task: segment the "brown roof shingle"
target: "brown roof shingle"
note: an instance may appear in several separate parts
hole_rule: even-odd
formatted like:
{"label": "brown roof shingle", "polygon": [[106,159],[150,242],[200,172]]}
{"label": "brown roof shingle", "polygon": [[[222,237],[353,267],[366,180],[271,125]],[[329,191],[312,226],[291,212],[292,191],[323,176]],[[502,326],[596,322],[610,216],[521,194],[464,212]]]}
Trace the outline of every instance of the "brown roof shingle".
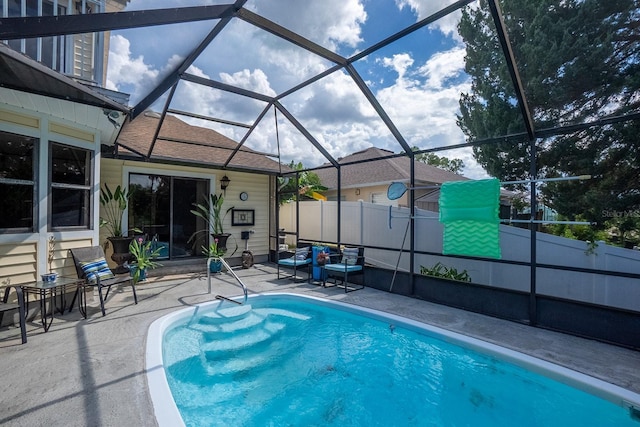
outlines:
{"label": "brown roof shingle", "polygon": [[[374,147],[357,152],[338,160],[340,164],[359,162],[370,159],[379,159],[366,162],[346,165],[342,167],[341,183],[342,187],[361,186],[365,184],[373,185],[395,181],[410,181],[410,159],[406,157],[389,157],[395,155],[392,152]],[[449,181],[467,180],[467,178],[452,172],[415,161],[415,180],[420,183],[439,184]],[[335,168],[327,168],[314,171],[320,178],[323,185],[334,190],[337,186],[337,174]]]}
{"label": "brown roof shingle", "polygon": [[[222,168],[239,144],[233,140],[211,129],[191,125],[170,114],[166,115],[150,158],[156,160],[169,160],[186,162]],[[146,156],[151,146],[159,121],[159,115],[154,113],[145,113],[126,123],[116,141],[123,148],[131,154]],[[229,168],[276,173],[280,171],[280,166],[278,162],[262,154],[243,146],[233,157],[227,167]],[[283,172],[290,169],[282,165]]]}

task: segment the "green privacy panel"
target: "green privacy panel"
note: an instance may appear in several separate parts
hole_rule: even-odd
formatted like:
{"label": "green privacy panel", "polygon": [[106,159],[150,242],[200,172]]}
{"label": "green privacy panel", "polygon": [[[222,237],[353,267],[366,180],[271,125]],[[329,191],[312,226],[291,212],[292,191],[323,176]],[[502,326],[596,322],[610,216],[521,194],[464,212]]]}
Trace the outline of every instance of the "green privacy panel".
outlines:
{"label": "green privacy panel", "polygon": [[499,242],[499,208],[500,182],[496,179],[489,179],[485,180],[445,182],[441,187],[439,203],[440,207],[440,220],[444,225],[443,254],[451,254],[497,258],[501,257]]}

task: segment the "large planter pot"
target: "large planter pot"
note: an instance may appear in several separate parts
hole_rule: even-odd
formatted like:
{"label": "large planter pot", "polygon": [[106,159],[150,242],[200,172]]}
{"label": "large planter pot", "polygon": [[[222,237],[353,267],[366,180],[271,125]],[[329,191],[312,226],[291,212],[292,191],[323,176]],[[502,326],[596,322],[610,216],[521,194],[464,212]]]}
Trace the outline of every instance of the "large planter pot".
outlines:
{"label": "large planter pot", "polygon": [[107,237],[112,246],[113,252],[111,258],[117,265],[113,271],[117,274],[123,274],[129,272],[128,268],[123,265],[132,260],[133,256],[129,252],[129,245],[133,238],[131,237]]}

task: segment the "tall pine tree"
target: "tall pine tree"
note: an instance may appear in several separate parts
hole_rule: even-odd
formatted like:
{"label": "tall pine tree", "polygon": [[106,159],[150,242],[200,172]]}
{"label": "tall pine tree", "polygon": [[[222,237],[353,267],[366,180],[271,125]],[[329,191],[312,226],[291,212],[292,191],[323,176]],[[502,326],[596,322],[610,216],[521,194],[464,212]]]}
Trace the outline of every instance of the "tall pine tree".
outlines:
{"label": "tall pine tree", "polygon": [[[536,131],[592,122],[599,119],[640,112],[640,0],[500,0],[500,6]],[[592,127],[577,131],[549,132],[555,136],[536,139],[538,174],[547,177],[590,174],[595,178],[585,182],[564,182],[544,186],[543,193],[547,203],[565,217],[572,219],[579,215],[602,226],[610,212],[640,212],[640,124],[638,120],[630,120],[608,125]],[[470,141],[521,133],[526,129],[486,0],[480,0],[480,8],[465,7],[458,29],[466,44],[466,71],[472,78],[471,92],[461,96],[458,124]],[[480,145],[474,148],[474,156],[490,174],[502,180],[521,179],[529,175],[529,142],[524,141]]]}

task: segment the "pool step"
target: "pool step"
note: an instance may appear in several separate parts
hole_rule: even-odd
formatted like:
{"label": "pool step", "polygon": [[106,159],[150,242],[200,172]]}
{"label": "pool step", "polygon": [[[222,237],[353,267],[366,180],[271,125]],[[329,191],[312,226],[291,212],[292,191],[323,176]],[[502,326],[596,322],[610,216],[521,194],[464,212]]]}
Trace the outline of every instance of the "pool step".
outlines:
{"label": "pool step", "polygon": [[201,351],[208,359],[217,358],[219,353],[231,352],[237,352],[249,347],[255,346],[273,338],[277,334],[281,332],[286,326],[285,324],[273,322],[268,322],[263,324],[261,328],[252,328],[250,333],[244,333],[220,339],[217,332],[205,332],[202,334],[203,338],[203,343],[201,346]]}
{"label": "pool step", "polygon": [[277,365],[282,363],[299,349],[300,345],[288,341],[278,340],[270,340],[254,351],[245,352],[240,356],[220,358],[219,360],[208,360],[205,368],[209,376],[230,376],[235,380],[241,377],[245,379],[249,377],[261,375],[265,371],[273,368],[275,362]]}
{"label": "pool step", "polygon": [[224,306],[215,310],[209,311],[200,315],[194,320],[197,322],[205,324],[218,324],[243,318],[251,313],[252,309],[251,305],[235,305],[233,306]]}

